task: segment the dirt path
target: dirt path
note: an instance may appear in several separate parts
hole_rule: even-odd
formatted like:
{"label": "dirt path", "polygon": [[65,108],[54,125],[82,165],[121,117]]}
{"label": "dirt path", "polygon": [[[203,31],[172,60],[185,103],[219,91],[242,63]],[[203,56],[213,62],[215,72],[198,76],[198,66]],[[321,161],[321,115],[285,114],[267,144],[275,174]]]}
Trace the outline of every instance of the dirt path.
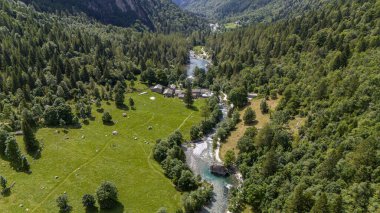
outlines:
{"label": "dirt path", "polygon": [[[31,212],[34,212],[40,208],[42,204],[47,201],[49,197],[53,195],[56,190],[60,187],[74,174],[78,171],[91,163],[99,156],[105,151],[110,144],[112,140],[112,138],[110,138],[100,151],[96,153],[93,157],[89,159],[82,164],[67,175],[66,176],[64,179],[51,189],[51,191],[45,197],[42,201],[38,203],[36,207],[33,208]],[[91,132],[95,135],[97,135],[96,132],[92,131]]]}
{"label": "dirt path", "polygon": [[194,113],[193,111],[192,113],[190,113],[188,117],[184,119],[184,120],[176,130],[180,130],[181,127],[182,129],[182,127],[186,122]]}

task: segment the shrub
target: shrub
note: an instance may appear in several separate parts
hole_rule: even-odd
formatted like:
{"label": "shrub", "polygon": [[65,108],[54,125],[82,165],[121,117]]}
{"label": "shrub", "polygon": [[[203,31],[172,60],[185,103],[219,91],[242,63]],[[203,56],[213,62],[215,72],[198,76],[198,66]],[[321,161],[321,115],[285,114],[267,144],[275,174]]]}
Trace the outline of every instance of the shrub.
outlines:
{"label": "shrub", "polygon": [[109,112],[104,112],[102,116],[102,119],[103,123],[112,123],[112,117]]}
{"label": "shrub", "polygon": [[245,112],[243,118],[245,124],[248,125],[253,124],[256,119],[256,115],[255,110],[254,112],[250,106]]}
{"label": "shrub", "polygon": [[109,182],[105,181],[107,182],[103,182],[99,187],[96,192],[96,196],[100,207],[102,209],[110,209],[115,208],[118,202],[118,191],[116,187],[113,183]]}
{"label": "shrub", "polygon": [[71,212],[72,208],[69,204],[68,201],[68,196],[66,194],[62,194],[64,195],[60,195],[56,200],[57,204],[57,206],[60,210],[59,211],[60,213],[64,213]]}
{"label": "shrub", "polygon": [[96,203],[94,196],[89,194],[85,194],[82,198],[82,202],[83,206],[87,208],[91,208],[95,207],[95,201]]}

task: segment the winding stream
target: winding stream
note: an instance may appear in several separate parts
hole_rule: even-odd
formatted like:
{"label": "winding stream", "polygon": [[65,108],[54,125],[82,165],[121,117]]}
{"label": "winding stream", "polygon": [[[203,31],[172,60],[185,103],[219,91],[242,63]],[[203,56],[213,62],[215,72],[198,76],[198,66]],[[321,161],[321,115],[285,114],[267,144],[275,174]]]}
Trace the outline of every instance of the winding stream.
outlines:
{"label": "winding stream", "polygon": [[[200,141],[196,143],[191,147],[187,147],[185,151],[188,165],[196,175],[200,175],[203,179],[212,184],[214,188],[214,198],[211,204],[205,207],[202,212],[217,213],[223,213],[227,212],[228,202],[228,193],[229,189],[233,184],[232,177],[219,177],[212,174],[209,169],[213,163],[221,163],[218,154],[218,149],[213,151],[213,141],[212,139],[215,134],[215,130],[212,133],[206,136]],[[191,54],[190,63],[187,68],[187,72],[190,79],[194,70],[197,67],[205,69],[207,72],[207,67],[209,62],[206,60]],[[227,115],[227,106],[221,100],[220,107],[223,113],[223,120]]]}

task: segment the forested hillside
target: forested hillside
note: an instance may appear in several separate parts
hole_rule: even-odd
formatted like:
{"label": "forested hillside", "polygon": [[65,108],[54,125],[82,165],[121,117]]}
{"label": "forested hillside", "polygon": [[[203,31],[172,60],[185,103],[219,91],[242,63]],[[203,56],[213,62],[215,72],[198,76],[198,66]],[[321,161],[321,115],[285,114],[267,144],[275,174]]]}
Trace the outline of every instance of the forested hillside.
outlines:
{"label": "forested hillside", "polygon": [[303,1],[295,0],[286,1],[278,0],[172,0],[178,5],[184,9],[205,17],[209,18],[214,21],[218,22],[222,21],[226,22],[231,21],[242,21],[243,23],[262,22],[272,22],[284,18],[294,17],[302,14],[310,10],[318,8],[330,0],[301,0]]}
{"label": "forested hillside", "polygon": [[[22,0],[25,2],[32,5],[39,10],[54,12],[58,11],[72,13],[70,14],[84,13],[91,17],[96,19],[106,24],[112,24],[118,26],[127,27],[136,26],[137,28],[146,27],[149,29],[159,32],[167,33],[174,32],[181,32],[186,33],[203,28],[206,26],[204,21],[184,11],[179,8],[169,0],[83,0],[79,1],[75,0],[58,0],[54,1],[48,0]],[[138,26],[142,24],[144,26]]]}
{"label": "forested hillside", "polygon": [[[358,1],[348,0],[334,2],[317,11],[295,18],[268,25],[258,25],[212,36],[207,40],[208,48],[214,52],[215,68],[210,71],[214,73],[214,87],[229,92],[233,88],[241,88],[237,91],[254,91],[265,97],[281,97],[281,101],[275,112],[271,113],[271,124],[265,127],[255,136],[255,132],[249,132],[239,140],[238,145],[240,152],[236,163],[244,178],[244,182],[241,189],[235,191],[231,199],[231,211],[239,212],[246,203],[257,212],[378,212],[380,203],[379,197],[380,191],[380,73],[379,67],[380,57],[380,2],[375,0]],[[290,123],[296,119],[304,120],[305,124],[296,129],[291,129]]]}
{"label": "forested hillside", "polygon": [[[79,111],[86,108],[90,104],[90,97],[111,99],[113,95],[113,88],[119,81],[122,85],[125,79],[136,79],[136,75],[146,73],[147,78],[155,78],[157,72],[160,82],[167,83],[172,82],[185,75],[180,67],[188,61],[188,43],[184,38],[174,34],[166,36],[150,33],[139,32],[129,29],[103,25],[90,21],[86,17],[56,16],[37,12],[18,3],[11,3],[6,0],[1,0],[0,29],[0,93],[1,97],[0,110],[0,120],[8,125],[11,130],[19,130],[21,112],[25,109],[30,109],[32,117],[37,123],[44,114],[46,106],[57,106],[64,105],[67,100],[75,100],[81,102]],[[67,124],[71,123],[71,119],[64,120]],[[59,123],[59,119],[53,123]]]}

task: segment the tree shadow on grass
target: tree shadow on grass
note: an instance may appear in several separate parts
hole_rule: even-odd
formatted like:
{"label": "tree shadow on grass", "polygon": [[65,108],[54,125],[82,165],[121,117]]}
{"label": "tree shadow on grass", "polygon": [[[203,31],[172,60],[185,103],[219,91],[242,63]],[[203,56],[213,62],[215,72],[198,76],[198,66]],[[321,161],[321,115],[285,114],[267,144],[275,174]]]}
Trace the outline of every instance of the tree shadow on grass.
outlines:
{"label": "tree shadow on grass", "polygon": [[122,203],[118,202],[117,202],[116,206],[114,208],[110,209],[100,209],[97,207],[92,208],[88,209],[86,209],[86,213],[124,213],[124,205]]}
{"label": "tree shadow on grass", "polygon": [[129,109],[129,107],[127,105],[123,104],[121,105],[117,105],[117,108],[121,110],[128,111]]}
{"label": "tree shadow on grass", "polygon": [[244,125],[250,127],[256,126],[258,123],[258,121],[256,120],[252,121],[254,122],[246,123],[244,121]]}
{"label": "tree shadow on grass", "polygon": [[99,208],[95,206],[93,207],[86,208],[85,212],[88,213],[98,213],[99,212]]}
{"label": "tree shadow on grass", "polygon": [[191,105],[193,106],[186,106],[186,108],[187,108],[194,111],[199,111],[199,109],[195,106]]}
{"label": "tree shadow on grass", "polygon": [[104,109],[102,108],[98,108],[96,111],[99,113],[103,113],[104,111]]}
{"label": "tree shadow on grass", "polygon": [[1,190],[1,195],[4,197],[9,197],[10,196],[12,192],[11,193],[11,188],[9,187],[4,188],[6,189]]}
{"label": "tree shadow on grass", "polygon": [[103,120],[103,125],[109,126],[113,126],[116,124],[112,121],[108,122],[104,122]]}

